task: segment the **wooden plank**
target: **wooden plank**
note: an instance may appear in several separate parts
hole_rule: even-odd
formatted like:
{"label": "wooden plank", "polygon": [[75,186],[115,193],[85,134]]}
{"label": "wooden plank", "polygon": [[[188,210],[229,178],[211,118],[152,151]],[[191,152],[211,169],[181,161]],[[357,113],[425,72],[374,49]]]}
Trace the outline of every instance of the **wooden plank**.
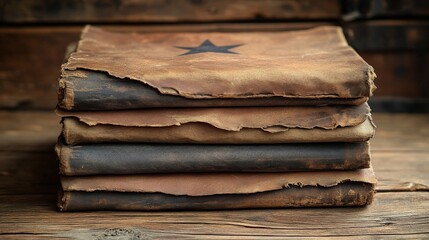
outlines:
{"label": "wooden plank", "polygon": [[76,32],[64,31],[59,34],[44,32],[46,31],[0,31],[0,48],[2,53],[0,56],[0,107],[5,108],[38,108],[53,109],[56,104],[56,94],[58,87],[58,79],[60,75],[60,67],[63,60],[66,47],[71,41],[77,41],[80,35]]}
{"label": "wooden plank", "polygon": [[418,152],[429,152],[429,114],[393,114],[375,113],[373,117],[374,122],[377,126],[375,138],[371,140],[371,152],[403,152],[407,153]]}
{"label": "wooden plank", "polygon": [[10,151],[21,152],[25,151],[38,152],[45,152],[52,151],[57,138],[60,134],[61,129],[60,118],[56,116],[53,110],[48,112],[38,111],[22,111],[18,112],[0,111],[0,151]]}
{"label": "wooden plank", "polygon": [[429,15],[429,2],[422,0],[397,0],[393,1],[389,0],[343,0],[342,5],[344,10],[343,15],[343,19],[347,21],[358,19],[388,18],[401,17],[405,18],[428,17]]}
{"label": "wooden plank", "polygon": [[429,82],[424,79],[429,78],[429,69],[424,64],[429,61],[429,52],[425,51],[364,51],[359,53],[370,65],[374,67],[377,77],[375,83],[377,87],[373,98],[369,99],[374,112],[404,112],[429,113]]}
{"label": "wooden plank", "polygon": [[429,21],[425,20],[373,20],[369,21],[363,21],[348,23],[344,23],[344,31],[348,41],[353,47],[359,51],[384,51],[389,50],[393,51],[416,50],[429,50],[429,25]]}
{"label": "wooden plank", "polygon": [[182,0],[136,1],[128,0],[106,1],[91,0],[83,1],[66,0],[58,1],[28,0],[5,1],[2,7],[1,22],[6,23],[68,23],[73,22],[112,23],[175,22],[198,22],[221,21],[242,21],[284,19],[332,19],[340,17],[340,4],[338,0],[326,0],[322,2],[317,0],[270,0],[266,1],[250,0],[220,0],[216,1],[204,0]]}
{"label": "wooden plank", "polygon": [[429,69],[425,63],[429,61],[429,52],[412,52],[408,51],[402,52],[390,52],[386,51],[382,52],[378,51],[376,52],[361,52],[360,54],[364,60],[374,67],[377,77],[375,81],[377,88],[375,92],[375,96],[391,97],[418,98],[429,98],[429,81],[425,81],[429,76]]}
{"label": "wooden plank", "polygon": [[[57,94],[59,71],[63,60],[67,45],[78,40],[82,26],[56,27],[24,27],[14,28],[0,27],[0,71],[0,109],[53,109],[57,102]],[[265,24],[193,24],[126,26],[104,26],[105,29],[113,31],[128,32],[198,32],[205,31],[209,32],[218,31],[228,32],[247,31],[279,31],[297,29],[303,29],[325,24],[324,22],[319,22],[315,23],[287,23]]]}
{"label": "wooden plank", "polygon": [[51,152],[14,152],[0,151],[0,195],[5,194],[29,194],[56,193],[59,186],[58,165],[54,151],[51,148]]}
{"label": "wooden plank", "polygon": [[378,180],[379,182],[376,188],[377,191],[382,192],[407,191],[429,191],[429,177],[427,176],[429,172],[429,152],[382,152],[375,150],[372,153],[372,164]]}
{"label": "wooden plank", "polygon": [[373,112],[382,113],[380,112],[389,113],[429,113],[429,98],[416,98],[394,97],[382,97],[384,96],[379,97],[375,96],[369,100],[369,104]]}
{"label": "wooden plank", "polygon": [[58,213],[55,209],[55,195],[30,195],[0,196],[0,213],[2,217],[0,224],[0,236],[5,237],[23,236],[44,238],[51,237],[71,237],[75,239],[125,239],[130,238],[139,239],[164,238],[208,239],[252,239],[312,237],[323,237],[327,238],[338,237],[350,237],[383,238],[391,236],[407,238],[429,238],[429,220],[428,216],[429,202],[429,192],[413,192],[411,193],[377,193],[373,204],[364,208],[322,208],[300,209],[258,210],[180,212],[102,212]]}

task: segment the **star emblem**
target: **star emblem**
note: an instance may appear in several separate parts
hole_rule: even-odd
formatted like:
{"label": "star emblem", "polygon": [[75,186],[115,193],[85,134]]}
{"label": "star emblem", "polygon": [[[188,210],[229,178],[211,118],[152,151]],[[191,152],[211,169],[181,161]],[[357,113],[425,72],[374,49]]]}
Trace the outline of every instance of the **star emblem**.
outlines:
{"label": "star emblem", "polygon": [[217,46],[207,39],[203,43],[196,47],[185,47],[177,46],[176,48],[184,49],[189,51],[178,56],[181,56],[195,54],[207,52],[219,53],[232,54],[240,54],[235,52],[230,51],[230,49],[238,47],[244,44],[229,45],[223,46]]}

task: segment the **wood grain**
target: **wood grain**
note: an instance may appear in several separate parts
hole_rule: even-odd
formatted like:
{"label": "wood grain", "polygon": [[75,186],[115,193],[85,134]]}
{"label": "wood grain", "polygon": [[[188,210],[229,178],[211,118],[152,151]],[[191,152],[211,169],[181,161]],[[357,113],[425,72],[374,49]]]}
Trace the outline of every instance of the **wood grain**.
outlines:
{"label": "wood grain", "polygon": [[49,237],[59,238],[64,237],[79,239],[125,239],[129,238],[138,239],[164,238],[207,239],[252,239],[312,237],[361,237],[374,238],[387,237],[395,235],[406,238],[424,238],[429,236],[429,220],[428,216],[429,202],[429,194],[425,192],[413,192],[409,193],[377,193],[373,204],[364,208],[326,208],[263,210],[215,211],[183,212],[110,212],[57,213],[52,203],[55,199],[55,195],[30,195],[0,196],[0,210],[2,217],[0,224],[0,231],[3,237],[23,236],[44,238]]}
{"label": "wood grain", "polygon": [[0,151],[25,152],[25,151],[34,152],[43,152],[52,151],[57,138],[60,134],[61,129],[60,118],[56,116],[53,110],[51,111],[22,111],[18,112],[8,111],[0,111]]}
{"label": "wood grain", "polygon": [[140,1],[125,0],[107,1],[90,0],[84,1],[65,0],[59,1],[24,0],[5,1],[2,7],[1,22],[8,23],[66,23],[87,22],[118,23],[171,22],[198,22],[221,21],[245,21],[287,19],[319,19],[340,18],[340,3],[336,0],[327,0],[323,1],[313,0],[269,0],[265,1],[251,0],[220,0],[216,1],[204,0],[164,0],[152,1],[148,0]]}
{"label": "wood grain", "polygon": [[54,32],[40,31],[0,30],[0,48],[2,53],[0,56],[0,108],[38,108],[53,109],[56,104],[56,94],[58,87],[58,79],[60,75],[60,66],[63,61],[66,47],[71,41],[76,41],[80,38],[77,32],[64,31]]}
{"label": "wood grain", "polygon": [[429,114],[389,114],[375,113],[372,118],[377,126],[375,137],[371,142],[371,152],[403,152],[407,153],[420,152],[429,152]]}
{"label": "wood grain", "polygon": [[367,63],[374,67],[377,77],[375,81],[377,88],[373,95],[376,96],[403,98],[429,98],[429,81],[425,80],[429,77],[429,69],[425,63],[429,62],[429,53],[422,51],[415,52],[405,51],[376,51],[372,52],[361,52],[360,54]]}
{"label": "wood grain", "polygon": [[0,195],[5,194],[34,194],[55,193],[59,187],[58,164],[55,153],[52,150],[48,152],[18,152],[0,151]]}
{"label": "wood grain", "polygon": [[378,192],[412,191],[429,191],[429,179],[427,176],[429,172],[429,152],[403,152],[399,153],[394,151],[390,152],[379,152],[374,150],[372,154],[372,162],[377,178],[379,182],[376,188]]}
{"label": "wood grain", "polygon": [[374,112],[397,113],[429,113],[429,98],[412,98],[388,96],[376,96],[369,99],[369,103],[373,111]]}
{"label": "wood grain", "polygon": [[402,18],[409,17],[407,18],[425,17],[429,16],[429,4],[427,1],[415,0],[398,0],[394,1],[388,0],[368,0],[364,1],[360,0],[343,0],[342,5],[344,10],[343,15],[343,19],[349,21],[357,19],[389,18],[402,17]]}
{"label": "wood grain", "polygon": [[344,30],[349,44],[359,51],[410,51],[429,50],[429,44],[426,43],[429,41],[429,21],[425,20],[373,20],[369,21],[362,21],[347,23],[344,26]]}

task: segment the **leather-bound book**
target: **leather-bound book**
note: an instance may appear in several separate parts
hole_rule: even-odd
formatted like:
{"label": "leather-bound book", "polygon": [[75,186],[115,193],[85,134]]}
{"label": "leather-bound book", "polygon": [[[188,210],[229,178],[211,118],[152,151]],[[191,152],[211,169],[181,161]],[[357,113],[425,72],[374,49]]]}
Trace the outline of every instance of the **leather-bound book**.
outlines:
{"label": "leather-bound book", "polygon": [[58,144],[56,148],[60,164],[60,173],[66,175],[128,174],[153,173],[179,173],[202,172],[278,172],[324,170],[344,170],[368,168],[370,164],[369,144],[365,142],[360,143],[317,143],[295,144],[253,145],[207,145],[149,144],[94,144],[73,146]]}
{"label": "leather-bound book", "polygon": [[118,111],[56,111],[63,119],[63,135],[66,143],[72,145],[108,142],[141,143],[185,143],[208,144],[262,144],[285,143],[332,142],[361,142],[366,141],[374,135],[374,126],[371,119],[369,106],[365,103],[357,106],[330,106],[316,107],[312,106],[302,107],[260,107],[214,108],[175,108],[153,109]]}
{"label": "leather-bound book", "polygon": [[81,38],[76,49],[62,66],[62,72],[59,84],[59,108],[70,110],[113,110],[136,109],[159,107],[214,107],[249,106],[321,105],[335,104],[358,105],[366,101],[375,88],[373,81],[376,76],[372,68],[348,45],[340,28],[330,26],[298,31],[268,33],[179,33],[135,34],[111,33],[88,25],[83,31]]}
{"label": "leather-bound book", "polygon": [[376,180],[371,169],[364,169],[355,171],[278,173],[189,174],[163,174],[108,176],[93,176],[65,177],[61,178],[62,189],[59,194],[58,204],[60,211],[109,210],[199,210],[222,209],[265,208],[298,207],[366,206],[372,202]]}

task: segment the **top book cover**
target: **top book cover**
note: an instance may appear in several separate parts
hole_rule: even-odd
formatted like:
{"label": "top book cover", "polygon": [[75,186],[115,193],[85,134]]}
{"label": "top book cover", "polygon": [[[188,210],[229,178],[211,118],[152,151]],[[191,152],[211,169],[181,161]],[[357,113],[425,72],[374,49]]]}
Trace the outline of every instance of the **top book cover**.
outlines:
{"label": "top book cover", "polygon": [[249,106],[319,105],[338,104],[358,105],[366,101],[375,88],[374,81],[376,76],[372,67],[367,64],[347,43],[340,27],[329,26],[319,27],[307,30],[280,32],[234,33],[152,33],[148,34],[126,33],[112,33],[88,25],[83,31],[79,43],[62,66],[59,95],[59,107],[68,110],[106,110],[135,109],[155,107],[204,107]]}

